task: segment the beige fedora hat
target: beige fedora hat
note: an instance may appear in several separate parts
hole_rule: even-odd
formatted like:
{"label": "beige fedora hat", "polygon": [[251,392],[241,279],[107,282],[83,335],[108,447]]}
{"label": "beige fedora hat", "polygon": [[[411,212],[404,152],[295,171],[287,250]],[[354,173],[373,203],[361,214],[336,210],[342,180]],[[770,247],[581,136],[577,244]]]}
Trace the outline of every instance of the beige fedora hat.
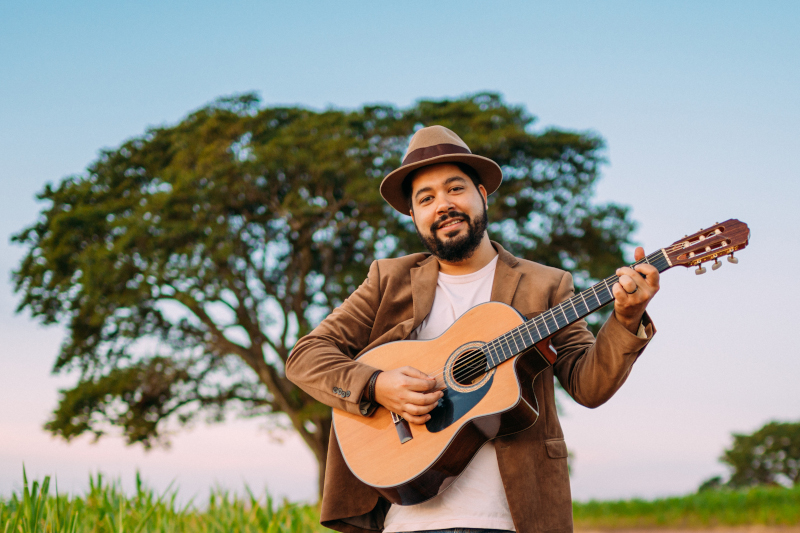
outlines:
{"label": "beige fedora hat", "polygon": [[402,191],[403,180],[413,171],[424,166],[440,163],[464,163],[475,169],[488,193],[493,193],[499,186],[502,180],[502,171],[498,164],[488,158],[473,154],[463,140],[455,133],[446,127],[435,125],[419,130],[413,135],[400,167],[388,174],[383,180],[380,186],[380,195],[395,209],[405,215],[409,215],[408,202]]}

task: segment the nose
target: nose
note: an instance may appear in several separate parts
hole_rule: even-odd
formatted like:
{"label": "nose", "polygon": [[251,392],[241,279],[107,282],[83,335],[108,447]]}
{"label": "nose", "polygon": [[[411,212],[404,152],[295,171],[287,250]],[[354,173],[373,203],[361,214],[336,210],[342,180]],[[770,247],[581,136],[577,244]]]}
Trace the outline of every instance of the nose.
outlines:
{"label": "nose", "polygon": [[437,212],[436,210],[437,215],[442,215],[450,211],[455,210],[455,206],[445,194],[443,197],[439,199],[437,206]]}

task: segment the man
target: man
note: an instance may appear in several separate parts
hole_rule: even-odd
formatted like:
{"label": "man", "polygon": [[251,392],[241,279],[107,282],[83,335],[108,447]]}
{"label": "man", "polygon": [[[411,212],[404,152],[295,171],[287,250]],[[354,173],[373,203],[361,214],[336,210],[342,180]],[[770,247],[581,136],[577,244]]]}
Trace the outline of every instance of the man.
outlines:
{"label": "man", "polygon": [[[514,257],[488,238],[487,227],[487,197],[499,187],[503,173],[495,162],[472,153],[454,132],[438,125],[419,130],[412,138],[401,167],[384,178],[380,193],[393,208],[411,216],[421,240],[430,253],[374,261],[363,284],[310,334],[298,341],[286,366],[286,376],[314,397],[330,406],[369,417],[378,403],[414,424],[424,424],[443,393],[432,389],[433,378],[410,366],[383,372],[355,360],[358,355],[384,343],[404,339],[431,339],[441,334],[470,307],[491,300],[510,304],[529,319],[573,295],[571,274]],[[537,423],[524,431],[496,439],[484,445],[458,479],[442,493],[427,502],[411,506],[391,505],[373,489],[359,481],[346,467],[335,436],[331,434],[320,521],[328,527],[347,532],[383,530],[388,532],[427,531],[572,531],[572,514],[567,465],[567,451],[558,419],[554,397],[554,375],[577,402],[593,408],[607,401],[624,382],[633,364],[655,331],[644,309],[659,287],[659,272],[648,264],[618,269],[619,282],[612,287],[616,309],[595,339],[581,320],[552,337],[558,360],[532,382],[541,412]],[[636,260],[644,256],[642,248],[636,248]]]}

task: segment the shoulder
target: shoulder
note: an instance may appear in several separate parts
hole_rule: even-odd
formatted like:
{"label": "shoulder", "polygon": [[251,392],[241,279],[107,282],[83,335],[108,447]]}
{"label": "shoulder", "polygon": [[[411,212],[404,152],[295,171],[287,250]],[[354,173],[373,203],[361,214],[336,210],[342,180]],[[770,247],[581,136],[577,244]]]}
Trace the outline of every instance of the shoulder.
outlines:
{"label": "shoulder", "polygon": [[500,260],[529,280],[534,280],[538,283],[558,285],[562,283],[565,279],[571,280],[571,275],[566,271],[517,257],[508,252],[499,243],[493,242],[494,246],[498,252]]}
{"label": "shoulder", "polygon": [[548,266],[525,259],[514,258],[519,262],[513,267],[524,275],[541,281],[559,283],[563,280],[565,276],[571,276],[568,272],[561,269]]}
{"label": "shoulder", "polygon": [[[525,314],[535,314],[551,307],[573,293],[574,289],[571,275],[563,270],[512,256],[503,250],[500,255],[507,268],[518,276],[518,283],[512,301],[512,305]],[[506,279],[503,274],[499,279]]]}
{"label": "shoulder", "polygon": [[367,277],[362,285],[362,288],[370,287],[378,290],[382,293],[387,290],[389,286],[406,285],[410,286],[412,271],[420,266],[436,260],[426,253],[416,253],[399,257],[378,259],[374,260],[370,265]]}
{"label": "shoulder", "polygon": [[380,259],[374,261],[371,268],[377,268],[381,276],[391,276],[404,273],[407,274],[412,269],[427,261],[433,260],[430,254],[426,253],[415,253],[399,257]]}

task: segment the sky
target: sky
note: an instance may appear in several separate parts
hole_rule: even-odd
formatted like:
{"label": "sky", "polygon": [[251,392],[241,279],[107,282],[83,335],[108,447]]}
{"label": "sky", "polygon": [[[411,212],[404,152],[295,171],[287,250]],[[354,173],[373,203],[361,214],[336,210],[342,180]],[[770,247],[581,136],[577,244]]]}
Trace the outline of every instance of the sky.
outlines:
{"label": "sky", "polygon": [[33,477],[56,476],[60,490],[85,491],[90,473],[101,472],[131,488],[137,468],[150,485],[162,491],[175,479],[182,498],[205,498],[213,485],[241,492],[244,485],[294,500],[314,500],[317,469],[310,451],[293,434],[269,435],[263,422],[238,420],[176,432],[170,449],[145,452],[111,436],[95,444],[85,437],[68,444],[52,438],[41,428],[56,404],[59,389],[75,383],[75,376],[53,376],[50,372],[65,331],[59,326],[43,327],[25,312],[17,314],[10,274],[25,253],[9,237],[34,222],[45,205],[34,200],[45,185],[83,171],[103,148],[113,147],[153,126],[172,124],[219,96],[257,90],[266,105],[295,104],[318,109],[380,103],[408,106],[420,98],[447,98],[490,89],[538,117],[537,126],[596,132],[606,140],[605,164],[596,199],[628,205],[639,226],[633,238],[649,252],[718,221],[737,217],[751,227],[751,245],[739,255],[741,262],[701,276],[680,267],[666,272],[649,310],[658,332],[613,400],[593,411],[564,400],[562,424],[573,459],[572,491],[576,499],[647,498],[691,492],[706,478],[726,473],[718,458],[736,433],[751,432],[770,420],[800,420],[800,359],[794,338],[800,293],[793,270],[800,260],[795,232],[800,226],[800,6],[797,2],[677,1],[665,3],[611,0],[606,2],[283,2],[0,2],[0,425],[0,497],[21,486],[23,464]]}

